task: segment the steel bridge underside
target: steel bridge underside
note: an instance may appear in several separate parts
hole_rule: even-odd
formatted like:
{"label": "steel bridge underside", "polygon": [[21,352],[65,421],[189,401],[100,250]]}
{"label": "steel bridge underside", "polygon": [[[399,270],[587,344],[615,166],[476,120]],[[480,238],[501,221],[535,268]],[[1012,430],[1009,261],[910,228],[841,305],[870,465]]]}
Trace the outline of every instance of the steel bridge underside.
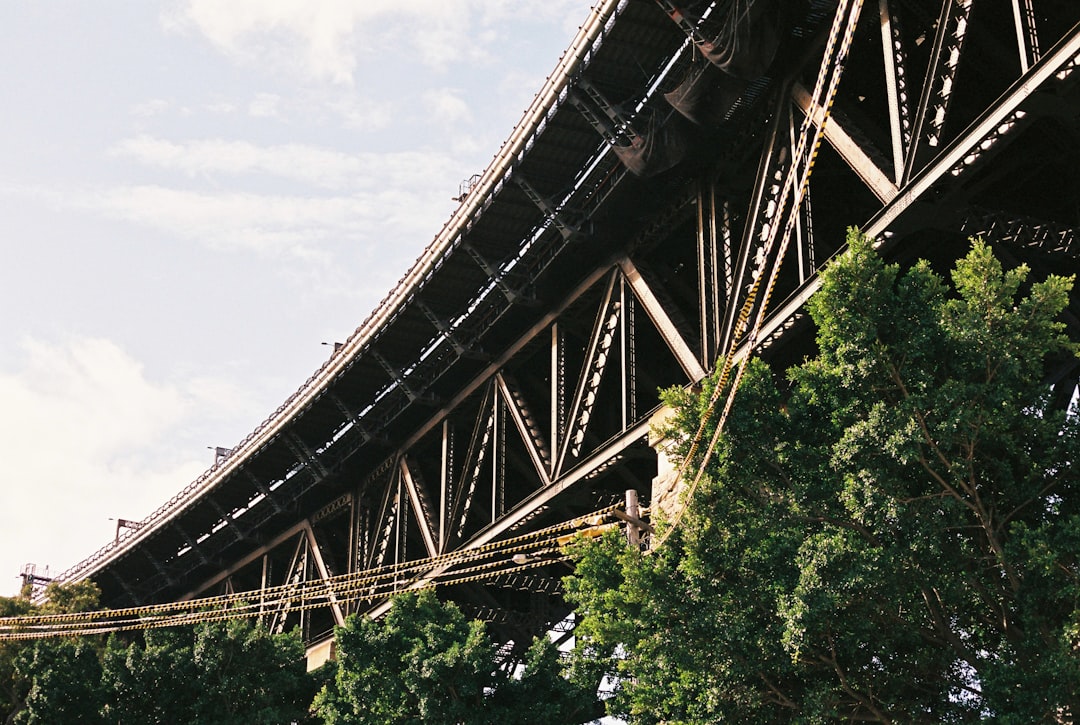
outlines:
{"label": "steel bridge underside", "polygon": [[[850,225],[874,235],[889,258],[904,265],[924,257],[942,271],[966,251],[969,237],[982,235],[1008,264],[1027,262],[1038,276],[1078,271],[1076,231],[1080,223],[1080,4],[1072,0],[809,0],[671,4],[664,0],[600,2],[507,143],[418,262],[346,343],[268,420],[146,521],[62,576],[96,580],[108,607],[134,606],[318,579],[475,548],[609,505],[634,488],[647,506],[658,463],[648,435],[660,387],[693,385],[742,339],[737,320],[754,280],[775,267],[777,229],[790,240],[755,351],[782,368],[813,352],[813,332],[801,306],[818,285],[816,272],[841,249]],[[498,638],[520,642],[566,616],[558,581],[567,566],[556,564],[443,589],[467,613],[490,621]],[[279,607],[264,614],[275,629],[299,624],[314,641],[351,611],[381,609],[345,603],[306,613]],[[1045,374],[1064,405],[1073,395],[1078,372],[1075,360],[1062,360]],[[1080,307],[1074,299],[1065,320],[1080,339]]]}

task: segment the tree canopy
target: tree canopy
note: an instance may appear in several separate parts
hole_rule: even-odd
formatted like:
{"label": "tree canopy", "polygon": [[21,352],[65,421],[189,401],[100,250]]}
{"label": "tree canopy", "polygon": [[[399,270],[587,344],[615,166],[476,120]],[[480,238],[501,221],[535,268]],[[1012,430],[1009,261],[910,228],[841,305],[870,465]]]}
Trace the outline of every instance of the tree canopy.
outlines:
{"label": "tree canopy", "polygon": [[[46,587],[44,603],[37,604],[30,597],[31,590],[28,586],[18,597],[0,597],[0,617],[12,617],[39,614],[59,614],[89,611],[97,608],[100,593],[96,585],[89,580],[71,583],[51,583]],[[32,681],[20,672],[16,665],[20,658],[31,656],[25,652],[34,645],[18,641],[0,642],[0,722],[13,722],[31,692]],[[68,658],[82,662],[82,649],[77,656],[73,651],[68,653]],[[34,697],[40,697],[42,691],[40,687]]]}
{"label": "tree canopy", "polygon": [[[309,714],[330,725],[445,725],[580,723],[598,716],[597,686],[605,676],[613,691],[607,710],[634,723],[777,722],[1068,722],[1080,716],[1080,486],[1073,463],[1080,453],[1080,413],[1060,403],[1047,383],[1051,370],[1075,365],[1077,350],[1058,320],[1068,304],[1073,279],[1055,276],[1033,283],[1025,266],[1005,270],[988,245],[977,241],[951,272],[951,284],[923,261],[905,271],[883,262],[866,239],[853,232],[848,251],[822,273],[822,287],[808,305],[817,329],[817,354],[785,372],[750,359],[715,452],[706,458],[691,442],[700,428],[708,441],[718,425],[712,403],[719,380],[707,379],[701,391],[667,390],[663,399],[674,411],[665,433],[690,470],[704,473],[680,520],[660,523],[663,544],[644,552],[612,534],[576,547],[576,573],[565,582],[578,621],[574,654],[567,663],[546,636],[533,640],[521,662],[507,663],[483,626],[429,592],[401,594],[381,620],[352,616],[336,631],[337,659],[317,696],[319,678],[305,674],[300,635],[271,635],[250,621],[236,620],[120,637],[3,644],[0,656],[6,722],[277,724],[308,721]],[[97,606],[91,583],[52,591],[44,608],[23,599],[0,599],[0,614],[79,611]]]}
{"label": "tree canopy", "polygon": [[336,632],[337,676],[316,698],[315,709],[327,725],[486,725],[490,723],[513,723],[523,725],[584,722],[598,714],[595,684],[579,686],[563,677],[557,650],[547,638],[536,638],[528,649],[521,672],[513,672],[499,661],[498,649],[487,636],[483,622],[467,619],[454,604],[440,602],[430,590],[419,594],[407,593],[396,597],[388,614],[379,621],[353,615]]}
{"label": "tree canopy", "polygon": [[[355,615],[335,631],[337,659],[314,673],[306,673],[304,647],[298,631],[274,636],[252,620],[236,619],[110,635],[38,640],[30,643],[7,643],[11,648],[4,684],[11,693],[6,721],[29,725],[77,722],[89,725],[122,725],[133,723],[228,725],[281,725],[315,721],[339,725],[416,723],[541,725],[584,722],[603,714],[596,697],[596,681],[571,676],[554,644],[546,636],[534,640],[519,660],[505,660],[480,621],[468,620],[454,604],[440,602],[431,591],[397,596],[388,615],[380,621]],[[90,606],[97,602],[92,589],[82,585],[59,593],[51,604],[39,607],[24,599],[2,601],[6,609],[18,614]]]}
{"label": "tree canopy", "polygon": [[[637,723],[876,721],[880,722],[1057,722],[1080,715],[1080,494],[1074,462],[1080,453],[1080,427],[1076,411],[1056,406],[1045,376],[1049,366],[1077,353],[1057,319],[1066,306],[1073,280],[1055,276],[1031,284],[1026,266],[1005,271],[988,246],[978,240],[951,273],[952,286],[922,261],[905,272],[883,262],[866,239],[852,232],[848,251],[824,272],[822,288],[808,304],[817,329],[818,354],[780,375],[758,359],[750,362],[718,446],[680,524],[657,551],[643,554],[612,538],[582,548],[568,588],[579,609],[578,656],[620,677],[609,709]],[[664,393],[675,414],[668,434],[687,456],[690,440],[704,416],[706,441],[717,425],[708,404],[717,381],[711,379],[699,395],[678,388]]]}
{"label": "tree canopy", "polygon": [[316,689],[316,680],[306,673],[303,645],[298,632],[274,635],[248,620],[239,619],[174,628],[152,629],[134,637],[86,637],[39,641],[21,650],[15,661],[15,672],[30,684],[25,700],[14,721],[24,725],[67,723],[122,725],[133,723],[232,725],[280,725],[307,721],[309,706]]}

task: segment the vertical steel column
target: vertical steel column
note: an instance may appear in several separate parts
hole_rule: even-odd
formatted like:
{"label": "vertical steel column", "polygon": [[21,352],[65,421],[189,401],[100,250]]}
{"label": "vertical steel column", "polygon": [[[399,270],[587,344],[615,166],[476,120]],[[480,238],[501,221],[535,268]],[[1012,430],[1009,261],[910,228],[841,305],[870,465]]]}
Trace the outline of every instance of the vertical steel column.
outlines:
{"label": "vertical steel column", "polygon": [[559,324],[556,320],[551,327],[551,359],[550,363],[551,403],[550,413],[551,429],[550,439],[551,443],[551,462],[549,475],[554,477],[557,465],[560,458],[563,445],[563,438],[565,414],[565,396],[563,338]]}
{"label": "vertical steel column", "polygon": [[[755,184],[740,243],[738,267],[726,301],[725,320],[719,348],[727,350],[731,345],[741,304],[741,299],[752,252],[760,248],[763,229],[762,219],[766,211],[766,198],[778,194],[787,160],[786,146],[778,152],[777,144],[785,115],[785,111],[790,104],[790,89],[785,86],[777,91],[774,108],[770,121],[769,135],[763,151],[755,178]],[[776,157],[782,153],[782,158]]]}
{"label": "vertical steel column", "polygon": [[911,133],[911,124],[903,42],[897,19],[890,14],[889,0],[879,0],[879,13],[884,64],[886,93],[888,102],[893,163],[893,182],[898,185],[902,182],[904,173],[904,160]]}
{"label": "vertical steel column", "polygon": [[451,473],[451,453],[450,428],[449,419],[443,419],[441,439],[440,492],[438,536],[438,551],[445,554],[447,537],[447,518],[449,514],[448,498]]}
{"label": "vertical steel column", "polygon": [[[707,370],[714,365],[719,344],[722,314],[721,299],[721,267],[725,267],[724,273],[725,277],[730,274],[723,259],[719,255],[717,219],[718,215],[715,185],[712,180],[699,179],[697,191],[698,216],[697,221],[699,303],[700,329],[700,361]],[[725,290],[723,300],[727,295]]]}
{"label": "vertical steel column", "polygon": [[260,588],[259,623],[265,625],[264,617],[266,612],[265,601],[266,597],[265,593],[269,586],[270,570],[269,557],[268,553],[264,553],[262,557],[261,568]]}
{"label": "vertical steel column", "polygon": [[501,409],[501,398],[497,393],[492,396],[492,439],[491,472],[492,487],[491,494],[491,515],[490,520],[493,524],[497,519],[497,504],[499,483],[500,453],[504,435],[502,421],[499,414]]}
{"label": "vertical steel column", "polygon": [[721,208],[722,249],[723,255],[724,283],[717,304],[717,337],[719,341],[722,330],[722,318],[720,304],[725,303],[730,297],[734,286],[733,282],[732,245],[733,241],[732,230],[732,218],[730,202],[725,199]]}
{"label": "vertical steel column", "polygon": [[627,301],[625,277],[620,273],[618,278],[619,286],[619,299],[620,309],[624,312],[620,316],[619,322],[620,352],[620,387],[621,391],[620,430],[626,430],[628,426],[628,410],[630,390],[628,386],[630,374],[628,368],[627,329]]}
{"label": "vertical steel column", "polygon": [[704,367],[710,367],[709,352],[710,347],[709,332],[709,300],[710,296],[708,288],[709,272],[708,256],[706,250],[706,216],[704,186],[703,180],[699,178],[696,187],[697,207],[696,230],[696,243],[698,275],[699,329],[700,344],[699,359]]}
{"label": "vertical steel column", "polygon": [[[624,294],[625,302],[623,309],[627,334],[625,339],[626,347],[626,354],[625,369],[628,375],[627,385],[628,395],[628,418],[627,427],[637,421],[636,353],[635,302],[634,296],[631,289],[629,294]],[[628,287],[626,278],[624,274],[621,277],[624,293]]]}
{"label": "vertical steel column", "polygon": [[406,497],[404,476],[399,467],[396,469],[398,510],[397,523],[398,528],[397,545],[397,555],[394,563],[400,565],[408,560],[408,514],[409,508],[406,504]]}
{"label": "vertical steel column", "polygon": [[[354,575],[358,570],[359,556],[358,552],[360,535],[359,530],[359,519],[360,499],[358,489],[354,488],[350,497],[348,529],[347,536],[348,546],[345,564],[345,573]],[[343,605],[344,613],[348,616],[353,610],[354,606],[352,602],[346,601]]]}
{"label": "vertical steel column", "polygon": [[1013,0],[1012,4],[1016,30],[1021,73],[1026,73],[1030,66],[1038,61],[1041,56],[1032,0]]}
{"label": "vertical steel column", "polygon": [[711,322],[710,330],[712,343],[708,358],[705,362],[705,367],[710,369],[714,366],[719,346],[722,313],[721,300],[726,298],[726,293],[721,296],[721,268],[724,267],[724,275],[729,274],[725,262],[718,254],[717,198],[716,194],[715,181],[710,178],[707,187],[709,206],[709,247],[711,262],[710,306],[711,310],[710,318]]}

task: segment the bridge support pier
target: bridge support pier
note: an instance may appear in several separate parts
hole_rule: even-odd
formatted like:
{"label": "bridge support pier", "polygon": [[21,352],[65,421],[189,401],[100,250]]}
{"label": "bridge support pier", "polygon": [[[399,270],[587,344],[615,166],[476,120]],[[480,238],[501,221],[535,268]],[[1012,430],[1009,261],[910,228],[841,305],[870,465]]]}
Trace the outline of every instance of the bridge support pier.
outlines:
{"label": "bridge support pier", "polygon": [[657,475],[652,479],[650,502],[651,515],[655,521],[658,516],[667,521],[673,520],[684,504],[683,497],[686,485],[679,475],[679,467],[672,455],[674,442],[668,438],[664,437],[660,431],[669,423],[675,412],[672,408],[662,407],[651,416],[648,441],[651,448],[657,453]]}

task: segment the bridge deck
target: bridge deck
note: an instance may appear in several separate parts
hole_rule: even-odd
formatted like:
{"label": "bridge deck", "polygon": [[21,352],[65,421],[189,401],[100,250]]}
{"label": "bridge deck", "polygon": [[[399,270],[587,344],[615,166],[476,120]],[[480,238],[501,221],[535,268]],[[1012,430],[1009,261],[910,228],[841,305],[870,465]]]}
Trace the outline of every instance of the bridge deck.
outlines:
{"label": "bridge deck", "polygon": [[[723,2],[688,2],[682,27],[654,0],[609,0],[598,5],[506,144],[423,255],[340,350],[246,440],[134,530],[63,575],[97,580],[109,606],[133,605],[340,574],[475,546],[606,505],[634,487],[647,497],[657,460],[646,439],[658,387],[696,382],[736,337],[735,322],[753,280],[770,271],[778,251],[768,240],[786,228],[790,245],[757,348],[781,364],[802,358],[812,341],[799,308],[816,286],[815,271],[841,247],[847,226],[862,225],[901,263],[924,255],[943,267],[963,251],[968,235],[983,234],[1006,255],[1044,270],[1073,271],[1080,182],[1076,62],[1080,54],[1080,5],[1066,0],[1033,0],[1033,15],[1018,12],[1025,3],[923,0],[757,2],[745,23]],[[502,587],[461,586],[452,593],[479,613],[520,627],[562,615],[557,593],[504,581]],[[758,52],[713,63],[716,49],[690,40],[731,37]],[[1071,393],[1077,369],[1065,363],[1049,380]],[[325,630],[342,612],[327,612],[304,620],[311,633]],[[800,200],[797,179],[813,170],[808,195]],[[820,151],[812,147],[827,108]],[[853,25],[850,46],[841,42],[846,21]],[[774,35],[777,52],[759,57]]]}

